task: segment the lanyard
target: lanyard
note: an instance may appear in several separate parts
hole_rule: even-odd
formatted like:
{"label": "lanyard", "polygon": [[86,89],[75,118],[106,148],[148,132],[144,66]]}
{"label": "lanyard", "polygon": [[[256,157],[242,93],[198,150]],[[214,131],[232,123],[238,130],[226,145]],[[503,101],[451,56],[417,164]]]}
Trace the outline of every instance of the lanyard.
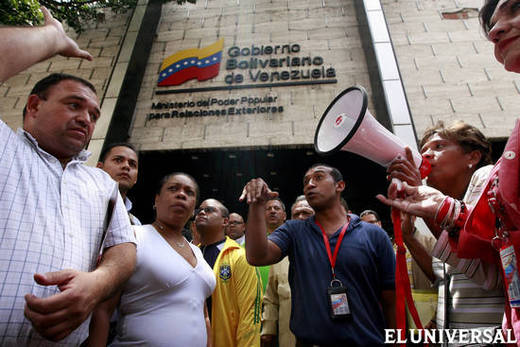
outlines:
{"label": "lanyard", "polygon": [[329,241],[328,237],[323,228],[319,223],[318,221],[315,221],[316,224],[320,229],[321,230],[325,246],[331,266],[333,279],[334,281],[335,277],[335,265],[339,248],[345,234],[350,221],[350,217],[347,217],[347,223],[343,226],[334,250],[334,254],[332,255]]}

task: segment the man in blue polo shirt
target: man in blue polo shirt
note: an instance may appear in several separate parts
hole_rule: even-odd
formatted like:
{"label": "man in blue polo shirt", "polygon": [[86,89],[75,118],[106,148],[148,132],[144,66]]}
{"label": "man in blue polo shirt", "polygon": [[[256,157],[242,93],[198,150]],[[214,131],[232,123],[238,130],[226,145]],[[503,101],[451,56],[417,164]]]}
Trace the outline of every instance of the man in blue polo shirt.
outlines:
{"label": "man in blue polo shirt", "polygon": [[345,187],[341,173],[330,165],[318,164],[310,168],[304,176],[304,193],[307,200],[316,213],[314,217],[304,220],[289,220],[267,237],[265,224],[264,205],[268,199],[277,196],[261,178],[253,179],[245,186],[240,199],[246,200],[249,206],[246,240],[247,259],[253,265],[258,266],[276,263],[288,254],[290,260],[289,279],[292,295],[292,310],[290,327],[297,338],[297,346],[344,346],[348,345],[371,346],[384,343],[384,328],[393,328],[395,315],[395,291],[394,279],[395,259],[391,243],[386,233],[380,227],[362,222],[356,215],[345,215],[340,202],[340,196]]}

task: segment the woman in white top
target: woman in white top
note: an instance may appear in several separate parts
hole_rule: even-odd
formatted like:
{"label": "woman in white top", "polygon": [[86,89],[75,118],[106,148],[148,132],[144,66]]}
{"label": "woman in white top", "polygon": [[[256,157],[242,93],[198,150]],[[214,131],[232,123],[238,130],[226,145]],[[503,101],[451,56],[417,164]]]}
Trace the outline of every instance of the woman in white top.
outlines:
{"label": "woman in white top", "polygon": [[152,224],[135,227],[137,241],[137,262],[135,272],[125,285],[119,295],[102,304],[95,310],[90,327],[89,346],[106,345],[109,318],[118,301],[118,311],[117,334],[111,346],[132,345],[163,346],[207,346],[209,327],[205,305],[205,300],[214,291],[216,280],[212,270],[205,261],[199,249],[187,241],[182,234],[183,227],[193,214],[199,191],[198,185],[192,177],[183,173],[173,173],[163,178],[155,197],[156,219]]}

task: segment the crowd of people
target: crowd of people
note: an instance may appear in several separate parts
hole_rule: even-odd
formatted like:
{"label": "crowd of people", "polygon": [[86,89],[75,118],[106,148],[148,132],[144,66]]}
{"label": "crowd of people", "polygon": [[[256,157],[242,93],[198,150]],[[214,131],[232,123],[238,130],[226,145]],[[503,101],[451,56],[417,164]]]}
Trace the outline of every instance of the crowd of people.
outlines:
{"label": "crowd of people", "polygon": [[[133,206],[126,193],[138,182],[139,155],[129,143],[116,143],[105,146],[96,168],[83,165],[89,154],[86,149],[101,113],[96,89],[89,81],[70,75],[54,73],[36,83],[23,110],[23,128],[16,133],[0,120],[0,233],[0,274],[0,342],[1,346],[72,345],[97,346],[122,345],[239,347],[246,346],[371,346],[384,344],[386,330],[396,326],[396,249],[373,209],[353,214],[341,196],[346,186],[342,173],[328,164],[314,164],[302,175],[303,192],[290,207],[290,221],[283,201],[262,178],[251,178],[238,198],[248,205],[248,216],[229,211],[221,201],[208,197],[201,201],[199,185],[189,173],[172,172],[158,182],[154,201],[155,221],[144,226],[130,211]],[[402,230],[412,294],[425,329],[466,329],[496,332],[501,323],[520,341],[520,279],[517,262],[520,251],[519,230],[519,149],[520,122],[516,127],[499,162],[492,166],[490,143],[476,127],[462,122],[447,125],[440,123],[425,132],[420,142],[421,152],[433,167],[424,184],[409,149],[390,164],[387,175],[404,183],[390,183],[387,194],[377,198],[401,212]],[[45,25],[31,28],[0,27],[0,82],[35,64],[56,54],[91,60],[93,56],[79,48],[47,10],[42,8]],[[520,72],[520,0],[487,0],[480,13],[484,30],[495,47],[495,57],[509,71]],[[423,217],[430,232],[416,230],[416,217]],[[186,225],[193,240],[186,239]]]}

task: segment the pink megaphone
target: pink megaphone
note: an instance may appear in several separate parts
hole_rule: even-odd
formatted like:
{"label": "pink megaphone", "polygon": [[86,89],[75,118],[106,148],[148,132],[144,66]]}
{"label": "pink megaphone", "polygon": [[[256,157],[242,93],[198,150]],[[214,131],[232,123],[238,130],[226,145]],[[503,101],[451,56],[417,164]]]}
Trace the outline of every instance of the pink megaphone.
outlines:
{"label": "pink megaphone", "polygon": [[[364,88],[359,86],[353,86],[340,93],[328,107],[319,121],[314,140],[314,146],[317,153],[321,155],[327,155],[332,154],[340,150],[352,152],[367,158],[387,168],[398,154],[405,156],[405,143],[395,135],[382,126],[370,113],[367,109],[367,94]],[[422,179],[426,177],[432,169],[427,159],[422,157],[420,153],[412,149],[414,161],[420,171]]]}

